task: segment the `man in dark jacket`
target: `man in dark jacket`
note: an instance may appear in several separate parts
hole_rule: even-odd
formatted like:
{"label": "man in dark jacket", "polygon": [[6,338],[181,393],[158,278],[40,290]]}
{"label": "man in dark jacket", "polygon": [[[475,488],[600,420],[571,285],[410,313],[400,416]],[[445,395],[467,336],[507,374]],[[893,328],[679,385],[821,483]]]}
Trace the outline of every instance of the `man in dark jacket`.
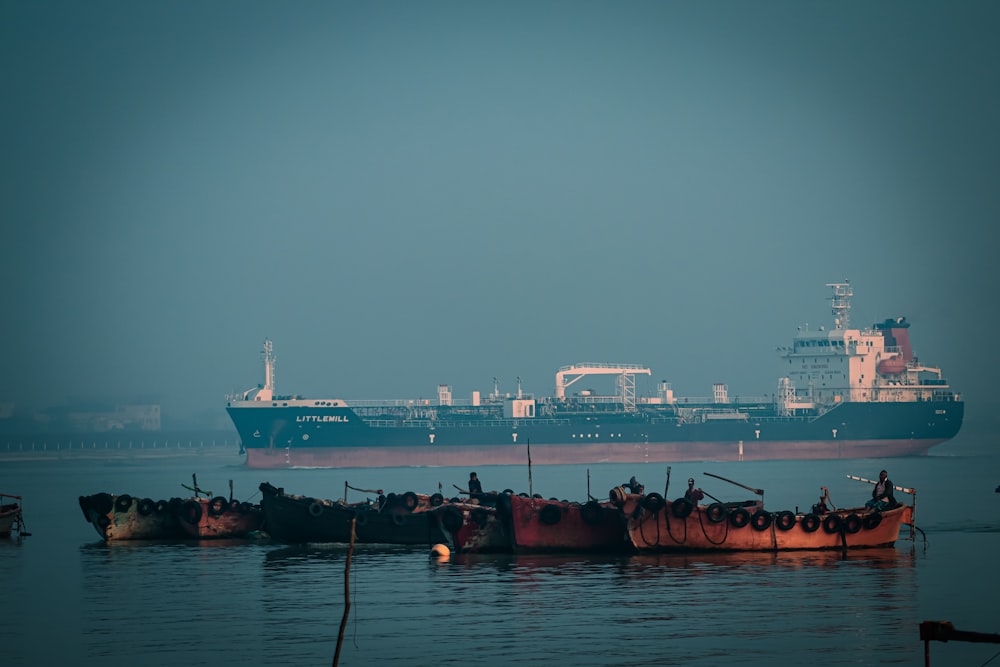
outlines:
{"label": "man in dark jacket", "polygon": [[471,472],[469,481],[468,482],[468,491],[471,496],[475,497],[483,493],[482,486],[476,472]]}
{"label": "man in dark jacket", "polygon": [[872,499],[866,502],[866,507],[882,510],[890,509],[896,506],[896,502],[893,491],[894,487],[892,482],[887,478],[887,471],[881,470],[878,480],[872,493]]}
{"label": "man in dark jacket", "polygon": [[688,479],[688,488],[684,494],[684,498],[689,501],[692,505],[697,506],[700,501],[705,498],[704,493],[701,489],[694,486],[695,482],[693,478]]}

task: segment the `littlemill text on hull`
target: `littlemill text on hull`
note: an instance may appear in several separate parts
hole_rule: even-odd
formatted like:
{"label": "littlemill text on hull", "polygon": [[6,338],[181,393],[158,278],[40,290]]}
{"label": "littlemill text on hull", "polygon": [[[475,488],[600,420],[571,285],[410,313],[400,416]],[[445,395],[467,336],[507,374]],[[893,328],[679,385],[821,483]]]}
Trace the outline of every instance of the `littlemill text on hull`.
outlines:
{"label": "littlemill text on hull", "polygon": [[[709,398],[678,397],[667,382],[658,383],[653,396],[639,394],[635,377],[652,375],[650,369],[631,364],[579,363],[558,369],[553,396],[536,397],[521,390],[503,395],[495,384],[493,392],[464,399],[453,398],[450,385],[438,385],[437,399],[360,401],[279,396],[274,389],[275,358],[270,340],[264,346],[265,383],[229,400],[227,409],[247,453],[247,465],[256,468],[325,467],[467,466],[528,463],[529,453],[532,464],[625,463],[724,460],[824,459],[921,455],[958,434],[964,417],[964,402],[943,377],[940,369],[922,364],[912,351],[906,318],[889,319],[866,328],[851,328],[849,319],[852,288],[848,283],[832,284],[833,327],[799,331],[788,347],[779,348],[784,376],[778,379],[774,395],[757,399],[730,400],[726,384],[714,384]],[[571,391],[579,379],[608,374],[616,381],[613,395],[598,395],[591,390]]]}

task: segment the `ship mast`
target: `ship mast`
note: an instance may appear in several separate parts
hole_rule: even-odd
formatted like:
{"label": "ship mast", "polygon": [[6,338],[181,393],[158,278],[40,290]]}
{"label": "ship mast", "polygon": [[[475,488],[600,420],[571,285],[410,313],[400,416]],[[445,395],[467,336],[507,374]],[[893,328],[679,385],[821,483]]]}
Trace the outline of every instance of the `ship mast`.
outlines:
{"label": "ship mast", "polygon": [[831,306],[835,321],[835,327],[840,330],[847,329],[849,325],[850,300],[853,295],[853,291],[848,280],[843,283],[832,283],[826,285],[834,290]]}
{"label": "ship mast", "polygon": [[[263,388],[258,394],[258,400],[270,400],[273,398],[275,385],[275,372],[276,360],[273,351],[273,342],[269,339],[265,339],[264,344],[264,348],[262,352],[262,356],[265,368],[265,382]],[[261,397],[262,393],[265,396]]]}

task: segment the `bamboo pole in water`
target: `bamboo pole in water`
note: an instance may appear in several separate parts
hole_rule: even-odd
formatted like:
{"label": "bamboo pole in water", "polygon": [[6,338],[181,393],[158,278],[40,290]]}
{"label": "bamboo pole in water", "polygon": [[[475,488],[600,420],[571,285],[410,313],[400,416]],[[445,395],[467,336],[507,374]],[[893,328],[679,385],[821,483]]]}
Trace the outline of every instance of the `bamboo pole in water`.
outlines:
{"label": "bamboo pole in water", "polygon": [[345,566],[344,585],[345,601],[344,610],[339,630],[337,643],[335,653],[333,660],[333,667],[337,667],[339,660],[351,604],[350,595],[350,586],[349,582],[350,568],[356,536],[356,524],[357,520],[355,516],[351,521],[351,538]]}
{"label": "bamboo pole in water", "polygon": [[529,497],[533,497],[532,471],[532,467],[530,449],[530,439],[528,439],[527,442],[528,471],[529,483]]}

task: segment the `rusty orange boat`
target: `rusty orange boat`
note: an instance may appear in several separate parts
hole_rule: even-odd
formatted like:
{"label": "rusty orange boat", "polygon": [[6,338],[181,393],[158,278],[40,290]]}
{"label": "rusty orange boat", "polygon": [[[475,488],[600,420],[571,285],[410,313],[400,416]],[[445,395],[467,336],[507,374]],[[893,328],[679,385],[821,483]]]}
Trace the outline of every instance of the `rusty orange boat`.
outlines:
{"label": "rusty orange boat", "polygon": [[626,516],[627,534],[632,544],[640,551],[757,551],[851,549],[893,546],[898,539],[903,524],[913,526],[914,506],[901,503],[884,510],[865,507],[843,508],[819,514],[786,511],[771,512],[764,509],[761,499],[732,503],[715,502],[709,505],[695,505],[682,497],[670,502],[658,493],[631,494],[621,486],[610,491],[611,502]]}
{"label": "rusty orange boat", "polygon": [[544,551],[633,551],[625,531],[625,516],[614,504],[590,500],[584,503],[511,494],[502,494],[498,502],[498,512],[506,518],[512,549],[517,552]]}
{"label": "rusty orange boat", "polygon": [[259,505],[227,499],[221,495],[213,498],[199,497],[185,499],[177,511],[177,521],[188,536],[201,539],[245,537],[263,527],[263,513]]}

